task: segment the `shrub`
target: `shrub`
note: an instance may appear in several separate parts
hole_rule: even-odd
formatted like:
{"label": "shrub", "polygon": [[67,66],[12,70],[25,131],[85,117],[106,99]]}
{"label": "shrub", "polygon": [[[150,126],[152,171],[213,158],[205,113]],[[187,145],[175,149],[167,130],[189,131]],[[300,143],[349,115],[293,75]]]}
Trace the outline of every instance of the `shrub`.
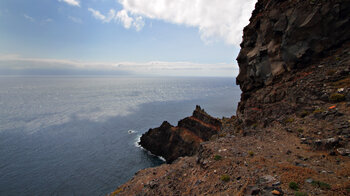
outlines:
{"label": "shrub", "polygon": [[293,189],[291,190],[297,190],[295,191],[299,190],[299,185],[295,182],[290,182],[289,184],[289,188]]}
{"label": "shrub", "polygon": [[329,96],[329,100],[333,102],[340,102],[345,100],[345,96],[342,94],[338,93],[334,93]]}
{"label": "shrub", "polygon": [[288,118],[283,121],[286,123],[290,123],[294,122],[294,118]]}
{"label": "shrub", "polygon": [[225,182],[231,181],[230,180],[230,176],[229,176],[225,174],[223,175],[222,175],[220,179]]}
{"label": "shrub", "polygon": [[325,111],[324,109],[320,108],[316,108],[313,112],[314,114],[319,113],[321,113]]}
{"label": "shrub", "polygon": [[223,158],[219,155],[215,155],[214,157],[214,161],[215,159],[217,161],[222,159]]}
{"label": "shrub", "polygon": [[322,189],[331,189],[331,186],[328,184],[324,182],[318,181],[312,181],[311,184],[316,187],[318,187]]}
{"label": "shrub", "polygon": [[297,128],[297,132],[302,133],[305,131],[301,128],[299,128],[298,130]]}
{"label": "shrub", "polygon": [[299,191],[295,192],[295,194],[293,195],[298,196],[308,196],[307,193],[303,192],[297,192]]}
{"label": "shrub", "polygon": [[254,156],[254,152],[253,151],[249,151],[248,153],[250,156]]}

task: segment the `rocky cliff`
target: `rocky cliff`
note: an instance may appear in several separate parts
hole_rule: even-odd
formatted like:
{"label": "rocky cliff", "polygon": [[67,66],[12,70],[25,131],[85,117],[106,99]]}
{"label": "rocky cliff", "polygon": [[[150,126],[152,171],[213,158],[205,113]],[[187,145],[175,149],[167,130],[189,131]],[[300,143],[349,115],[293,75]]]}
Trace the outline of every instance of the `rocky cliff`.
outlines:
{"label": "rocky cliff", "polygon": [[164,121],[160,127],[151,129],[141,136],[140,145],[155,155],[164,157],[169,164],[179,157],[187,156],[191,156],[197,153],[199,147],[201,142],[207,141],[214,135],[218,134],[221,129],[221,122],[217,119],[210,116],[202,109],[197,105],[192,116],[181,120],[178,122],[178,126],[175,127],[168,123],[169,122]]}
{"label": "rocky cliff", "polygon": [[[237,59],[241,71],[237,77],[237,82],[240,86],[242,91],[241,102],[237,111],[237,115],[245,124],[250,125],[258,121],[267,123],[286,114],[290,114],[301,108],[318,105],[324,102],[329,102],[328,97],[338,89],[335,88],[331,90],[324,86],[325,82],[343,78],[347,75],[349,67],[344,60],[346,54],[338,54],[338,61],[333,63],[325,57],[334,56],[337,49],[349,47],[345,44],[350,40],[350,1],[329,0],[331,1],[315,0],[299,1],[295,0],[283,1],[260,0],[256,5],[248,26],[244,28],[244,34],[240,52]],[[300,88],[300,82],[310,83],[304,89]],[[328,70],[328,78],[320,77],[326,75]],[[344,65],[340,70],[340,63]],[[332,70],[337,73],[331,74]]]}
{"label": "rocky cliff", "polygon": [[259,0],[248,25],[245,29],[240,53],[237,59],[240,71],[237,82],[243,90],[236,117],[221,119],[222,127],[218,138],[200,144],[194,156],[179,158],[171,164],[165,164],[158,167],[139,171],[133,179],[118,188],[112,195],[297,195],[301,196],[314,195],[350,195],[350,30],[350,0]]}

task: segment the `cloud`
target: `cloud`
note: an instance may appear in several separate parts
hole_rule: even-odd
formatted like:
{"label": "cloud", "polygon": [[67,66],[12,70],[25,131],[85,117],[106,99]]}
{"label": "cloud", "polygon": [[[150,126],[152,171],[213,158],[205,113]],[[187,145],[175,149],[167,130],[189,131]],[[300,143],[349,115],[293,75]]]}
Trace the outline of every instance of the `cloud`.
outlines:
{"label": "cloud", "polygon": [[134,15],[129,15],[127,11],[125,10],[121,10],[117,12],[115,9],[110,9],[108,13],[105,15],[104,15],[99,11],[92,8],[88,8],[88,12],[89,11],[92,13],[93,17],[97,19],[102,21],[104,23],[117,22],[121,23],[124,27],[124,28],[129,29],[132,27],[135,28],[136,31],[140,31],[143,27],[145,24],[142,16]]}
{"label": "cloud", "polygon": [[53,22],[53,19],[49,18],[46,19],[42,22],[48,23]]}
{"label": "cloud", "polygon": [[18,55],[0,55],[0,73],[10,73],[14,74],[23,73],[40,74],[53,73],[57,74],[58,73],[62,74],[66,73],[83,74],[89,73],[90,74],[127,74],[150,75],[161,75],[184,76],[229,76],[231,77],[239,71],[233,64],[222,63],[210,64],[205,64],[189,62],[171,62],[161,61],[139,62],[89,62],[59,59],[31,58],[25,58]]}
{"label": "cloud", "polygon": [[92,8],[88,8],[88,12],[89,11],[92,13],[93,17],[99,20],[105,21],[106,17],[99,12],[100,11],[95,10]]}
{"label": "cloud", "polygon": [[57,0],[60,2],[64,2],[72,6],[75,6],[80,7],[80,1],[78,0]]}
{"label": "cloud", "polygon": [[41,21],[41,24],[44,25],[48,23],[54,22],[53,21],[53,19],[49,18],[46,19]]}
{"label": "cloud", "polygon": [[201,38],[206,42],[214,40],[218,38],[223,40],[227,43],[237,45],[241,42],[242,32],[243,28],[248,24],[251,13],[253,11],[256,0],[225,0],[227,1],[219,0],[194,0],[190,1],[182,0],[118,0],[123,7],[123,12],[127,14],[142,16],[152,19],[157,19],[172,23],[190,26],[198,28]]}
{"label": "cloud", "polygon": [[82,24],[82,22],[83,24],[82,19],[76,17],[70,16],[67,17],[71,20],[71,21],[75,23]]}
{"label": "cloud", "polygon": [[24,15],[23,14],[24,18],[31,22],[35,22],[35,19],[32,17],[25,14]]}

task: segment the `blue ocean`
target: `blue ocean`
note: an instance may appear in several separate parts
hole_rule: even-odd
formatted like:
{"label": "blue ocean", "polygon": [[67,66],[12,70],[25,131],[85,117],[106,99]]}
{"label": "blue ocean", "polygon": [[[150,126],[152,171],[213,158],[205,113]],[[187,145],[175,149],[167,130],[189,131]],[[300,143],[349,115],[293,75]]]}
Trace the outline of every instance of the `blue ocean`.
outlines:
{"label": "blue ocean", "polygon": [[216,117],[231,116],[235,114],[237,104],[241,93],[233,78],[201,78],[169,77],[165,78],[117,77],[0,77],[0,195],[105,195],[112,191],[132,177],[138,170],[159,165],[163,163],[159,158],[151,155],[136,145],[140,136],[150,128],[158,127],[165,120],[176,126],[178,120],[191,115],[196,105],[200,105],[211,115]]}

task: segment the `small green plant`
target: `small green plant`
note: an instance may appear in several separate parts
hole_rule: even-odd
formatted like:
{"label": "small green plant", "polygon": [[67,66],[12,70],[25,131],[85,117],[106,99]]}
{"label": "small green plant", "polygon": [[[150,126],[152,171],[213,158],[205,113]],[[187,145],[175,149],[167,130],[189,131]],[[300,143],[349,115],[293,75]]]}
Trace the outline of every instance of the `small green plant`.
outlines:
{"label": "small green plant", "polygon": [[331,189],[331,186],[328,184],[324,182],[320,181],[312,181],[311,184],[316,187],[318,187],[322,189],[328,189],[326,190]]}
{"label": "small green plant", "polygon": [[254,123],[252,126],[252,128],[257,128],[258,124],[257,126],[257,123]]}
{"label": "small green plant", "polygon": [[214,161],[215,159],[217,161],[222,159],[223,158],[219,155],[215,155],[214,157]]}
{"label": "small green plant", "polygon": [[297,130],[298,133],[303,133],[305,131],[301,128],[300,128],[298,129]]}
{"label": "small green plant", "polygon": [[225,182],[229,182],[230,180],[230,176],[229,176],[225,174],[223,175],[222,175],[220,179]]}
{"label": "small green plant", "polygon": [[321,113],[325,111],[326,110],[324,110],[321,108],[316,108],[313,112],[314,114],[319,113]]}
{"label": "small green plant", "polygon": [[301,192],[297,191],[297,193],[296,191],[294,195],[297,196],[308,196],[308,194],[304,192]]}
{"label": "small green plant", "polygon": [[248,153],[250,156],[254,156],[254,152],[253,151],[249,151]]}
{"label": "small green plant", "polygon": [[345,95],[338,93],[334,93],[329,96],[329,100],[333,102],[340,102],[345,100]]}
{"label": "small green plant", "polygon": [[294,122],[294,118],[288,118],[283,121],[286,123],[290,123]]}
{"label": "small green plant", "polygon": [[295,182],[290,182],[289,184],[289,188],[291,188],[293,190],[298,191],[299,189],[299,185]]}

